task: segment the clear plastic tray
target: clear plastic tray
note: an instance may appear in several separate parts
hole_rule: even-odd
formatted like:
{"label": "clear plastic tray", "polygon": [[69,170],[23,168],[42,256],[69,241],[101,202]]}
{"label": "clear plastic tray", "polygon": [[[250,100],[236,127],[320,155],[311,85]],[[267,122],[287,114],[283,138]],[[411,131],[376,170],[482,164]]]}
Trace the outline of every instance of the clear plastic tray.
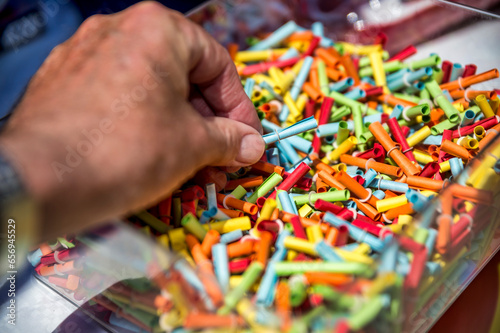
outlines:
{"label": "clear plastic tray", "polygon": [[[128,320],[136,326],[128,326],[128,330],[163,331],[167,322],[172,323],[183,313],[171,312],[171,318],[162,318],[162,328],[156,308],[179,302],[182,309],[211,309],[206,293],[199,293],[196,286],[199,281],[207,278],[202,273],[191,270],[187,262],[170,252],[161,239],[153,240],[145,229],[138,229],[119,221],[70,239],[79,249],[72,252],[73,268],[51,278],[40,276],[38,278],[89,314],[111,332],[125,332]],[[312,21],[321,20],[325,23],[330,36],[336,40],[359,42],[370,40],[381,31],[389,37],[388,50],[398,50],[412,43],[425,52],[424,56],[433,51],[448,59],[440,50],[428,50],[437,41],[467,47],[465,62],[478,64],[478,73],[498,66],[498,43],[487,43],[465,40],[468,31],[482,31],[491,26],[499,27],[499,21],[473,12],[446,6],[434,1],[349,1],[325,7],[328,1],[286,1],[264,0],[236,1],[213,1],[191,13],[188,17],[199,23],[219,41],[224,44],[234,42],[242,44],[247,37],[263,32],[272,31],[290,19],[308,27]],[[381,316],[370,326],[379,332],[424,332],[431,327],[475,277],[500,247],[498,206],[500,207],[500,186],[491,186],[493,204],[479,207],[470,221],[470,232],[463,244],[463,249],[442,260],[442,265],[433,275],[425,274],[418,289],[403,295],[399,311]],[[470,164],[455,181],[462,184],[490,155],[499,156],[496,151],[500,150],[500,135],[476,157],[476,162]],[[449,190],[445,189],[417,219],[416,225],[431,224],[435,226],[440,210],[440,200]],[[64,240],[52,245],[59,251],[64,251]],[[498,185],[500,177],[495,173],[490,180]],[[441,50],[450,53],[449,60],[455,61],[453,50]],[[481,53],[468,47],[481,44]],[[467,26],[459,31],[455,29],[460,22]],[[491,89],[499,80],[495,80],[486,84]],[[270,311],[257,314],[273,317]],[[436,24],[424,29],[430,20]],[[160,286],[170,293],[162,292]]]}

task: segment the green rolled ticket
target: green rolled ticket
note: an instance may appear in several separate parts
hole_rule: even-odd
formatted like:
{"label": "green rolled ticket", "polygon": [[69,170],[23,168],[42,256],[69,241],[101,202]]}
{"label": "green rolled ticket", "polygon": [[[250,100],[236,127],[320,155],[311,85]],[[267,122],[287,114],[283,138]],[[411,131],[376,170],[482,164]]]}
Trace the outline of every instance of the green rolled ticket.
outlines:
{"label": "green rolled ticket", "polygon": [[251,203],[255,203],[258,198],[265,195],[266,194],[282,181],[283,179],[279,174],[275,173],[273,173],[263,182],[247,200],[247,201]]}
{"label": "green rolled ticket", "polygon": [[306,324],[306,327],[310,327],[311,323],[317,318],[323,316],[327,311],[327,309],[324,304],[313,308],[306,314],[302,316],[299,320]]}
{"label": "green rolled ticket", "polygon": [[322,295],[323,299],[331,302],[335,302],[339,300],[342,295],[341,293],[335,290],[331,287],[326,285],[316,284],[311,286],[312,293]]}
{"label": "green rolled ticket", "polygon": [[365,104],[361,103],[357,101],[344,96],[344,94],[335,91],[331,91],[329,95],[331,97],[335,100],[335,103],[348,106],[352,109],[356,107],[362,108],[360,109],[363,110],[367,109],[366,114],[368,115],[381,114],[378,111],[370,108],[366,108]]}
{"label": "green rolled ticket", "polygon": [[358,275],[365,277],[373,277],[374,271],[372,267],[366,264],[354,262],[275,262],[274,266],[277,276],[287,276],[295,274],[299,274],[309,272],[316,272],[339,273]]}
{"label": "green rolled ticket", "polygon": [[189,233],[193,234],[198,240],[203,241],[207,232],[199,222],[197,218],[191,213],[188,213],[182,218],[181,223],[182,227]]}
{"label": "green rolled ticket", "polygon": [[336,141],[337,143],[337,145],[339,145],[345,141],[349,136],[350,135],[350,131],[348,128],[348,123],[345,121],[340,121],[339,123]]}
{"label": "green rolled ticket", "polygon": [[408,101],[414,103],[419,104],[421,98],[411,95],[402,93],[398,93],[396,92],[392,94],[394,95],[393,96],[400,99]]}
{"label": "green rolled ticket", "polygon": [[432,127],[431,128],[431,134],[434,135],[438,135],[443,133],[445,129],[450,129],[457,125],[459,123],[457,122],[452,122],[448,119],[447,119],[443,121]]}
{"label": "green rolled ticket", "polygon": [[243,186],[239,185],[229,194],[235,197],[236,199],[240,199],[244,197],[247,193],[246,189]]}
{"label": "green rolled ticket", "polygon": [[332,114],[330,118],[330,122],[338,122],[344,119],[342,118],[351,114],[351,110],[348,106],[344,105],[335,110]]}
{"label": "green rolled ticket", "polygon": [[304,275],[292,275],[289,280],[288,283],[290,291],[290,304],[294,307],[301,305],[307,297],[307,292],[308,286],[305,279]]}
{"label": "green rolled ticket", "polygon": [[[399,70],[405,67],[405,66],[402,62],[398,60],[393,60],[395,61],[384,62],[383,64],[383,68],[386,73],[389,72],[394,72]],[[370,67],[365,67],[360,69],[359,72],[359,76],[362,77],[373,76],[373,69],[370,65]]]}
{"label": "green rolled ticket", "polygon": [[441,84],[444,74],[443,70],[439,67],[436,67],[436,65],[433,69],[433,73],[431,78],[435,80],[438,84]]}
{"label": "green rolled ticket", "polygon": [[402,308],[402,297],[403,289],[404,277],[397,275],[396,278],[394,285],[392,289],[393,289],[390,308],[389,315],[389,319],[390,317],[395,324],[401,316]]}
{"label": "green rolled ticket", "polygon": [[385,295],[380,295],[371,298],[357,311],[350,316],[347,320],[350,330],[357,331],[364,327],[377,317],[378,315],[384,307],[389,305],[390,301],[389,296]]}
{"label": "green rolled ticket", "polygon": [[425,86],[434,100],[444,112],[447,117],[451,122],[456,123],[460,120],[459,112],[443,94],[438,84],[435,80],[425,82]]}
{"label": "green rolled ticket", "polygon": [[421,115],[430,115],[430,108],[428,104],[421,104],[410,108],[405,111],[403,111],[403,118],[413,119],[414,118]]}
{"label": "green rolled ticket", "polygon": [[420,99],[423,100],[430,100],[431,98],[429,91],[426,89],[424,89],[420,91]]}
{"label": "green rolled ticket", "polygon": [[350,194],[349,190],[338,190],[338,191],[318,193],[314,193],[303,195],[292,197],[296,205],[301,206],[305,204],[309,204],[309,201],[312,205],[319,199],[321,199],[329,202],[344,201],[348,200],[350,198]]}
{"label": "green rolled ticket", "polygon": [[427,58],[423,59],[417,60],[403,64],[402,68],[408,68],[414,71],[424,67],[435,67],[439,65],[441,61],[440,57],[435,54],[433,54]]}
{"label": "green rolled ticket", "polygon": [[157,315],[146,312],[132,307],[118,299],[113,293],[107,292],[106,291],[102,294],[107,298],[108,298],[120,308],[120,310],[129,315],[134,317],[138,321],[147,327],[151,327],[152,328],[158,326],[158,319]]}
{"label": "green rolled ticket", "polygon": [[335,43],[333,47],[334,47],[337,52],[341,55],[345,54],[344,53],[344,50],[343,45],[339,43]]}
{"label": "green rolled ticket", "polygon": [[417,243],[421,244],[425,244],[425,242],[427,238],[429,233],[427,228],[423,228],[419,227],[414,233],[413,238]]}
{"label": "green rolled ticket", "polygon": [[358,140],[363,133],[363,128],[364,130],[363,124],[363,120],[362,109],[359,107],[354,107],[352,110],[352,115],[354,124],[354,128],[355,136]]}
{"label": "green rolled ticket", "polygon": [[233,289],[229,291],[225,298],[225,306],[221,308],[218,312],[219,315],[224,315],[229,313],[243,297],[245,294],[260,277],[262,272],[264,268],[261,262],[254,261],[243,274],[239,285],[238,285]]}
{"label": "green rolled ticket", "polygon": [[320,58],[317,62],[318,79],[319,81],[320,89],[326,97],[329,93],[328,79],[326,71],[326,66],[324,62]]}
{"label": "green rolled ticket", "polygon": [[[372,65],[371,64],[370,58],[368,56],[364,56],[359,59],[359,63],[358,64],[359,68],[360,68]],[[389,54],[388,52],[384,50],[382,53],[382,59],[383,61],[387,61],[389,58]]]}
{"label": "green rolled ticket", "polygon": [[157,231],[163,234],[167,232],[168,230],[168,225],[163,222],[157,218],[153,215],[146,211],[141,211],[143,212],[136,213],[135,216],[142,220],[144,222],[152,228]]}

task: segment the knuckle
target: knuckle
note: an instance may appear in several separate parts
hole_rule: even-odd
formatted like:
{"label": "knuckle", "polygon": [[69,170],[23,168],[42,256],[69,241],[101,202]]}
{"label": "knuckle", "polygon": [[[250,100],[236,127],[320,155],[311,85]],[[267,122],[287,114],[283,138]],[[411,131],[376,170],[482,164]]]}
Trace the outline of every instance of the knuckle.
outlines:
{"label": "knuckle", "polygon": [[149,20],[153,20],[160,15],[165,15],[168,11],[166,7],[155,1],[142,1],[135,5],[130,8],[129,14],[132,18],[136,18],[141,20],[145,19]]}
{"label": "knuckle", "polygon": [[97,14],[88,18],[81,24],[80,29],[83,33],[84,32],[95,30],[100,28],[105,20],[105,16],[101,14]]}

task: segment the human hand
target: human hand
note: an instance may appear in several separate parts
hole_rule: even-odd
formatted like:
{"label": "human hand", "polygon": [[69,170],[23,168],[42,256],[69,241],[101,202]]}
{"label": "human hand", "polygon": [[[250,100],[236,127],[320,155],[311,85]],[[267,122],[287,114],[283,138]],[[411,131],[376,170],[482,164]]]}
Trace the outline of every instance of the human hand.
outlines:
{"label": "human hand", "polygon": [[207,165],[239,167],[256,162],[264,151],[261,126],[251,101],[246,96],[228,53],[198,26],[156,2],[143,2],[115,15],[90,17],[68,41],[55,48],[32,80],[23,98],[0,137],[0,148],[16,166],[30,193],[41,208],[43,238],[70,231],[144,208],[167,196],[199,170]]}

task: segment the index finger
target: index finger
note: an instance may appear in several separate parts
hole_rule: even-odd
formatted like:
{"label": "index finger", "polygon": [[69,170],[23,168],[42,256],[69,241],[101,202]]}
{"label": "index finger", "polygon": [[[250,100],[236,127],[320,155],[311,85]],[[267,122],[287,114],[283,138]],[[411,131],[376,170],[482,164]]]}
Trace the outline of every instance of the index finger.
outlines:
{"label": "index finger", "polygon": [[190,70],[189,78],[191,83],[196,84],[209,107],[211,108],[216,116],[225,117],[242,122],[251,126],[262,134],[262,128],[254,106],[250,99],[245,93],[235,66],[226,49],[219,44],[206,32],[200,27],[188,20],[189,28],[195,30],[187,34],[187,38],[188,46],[191,51]]}

